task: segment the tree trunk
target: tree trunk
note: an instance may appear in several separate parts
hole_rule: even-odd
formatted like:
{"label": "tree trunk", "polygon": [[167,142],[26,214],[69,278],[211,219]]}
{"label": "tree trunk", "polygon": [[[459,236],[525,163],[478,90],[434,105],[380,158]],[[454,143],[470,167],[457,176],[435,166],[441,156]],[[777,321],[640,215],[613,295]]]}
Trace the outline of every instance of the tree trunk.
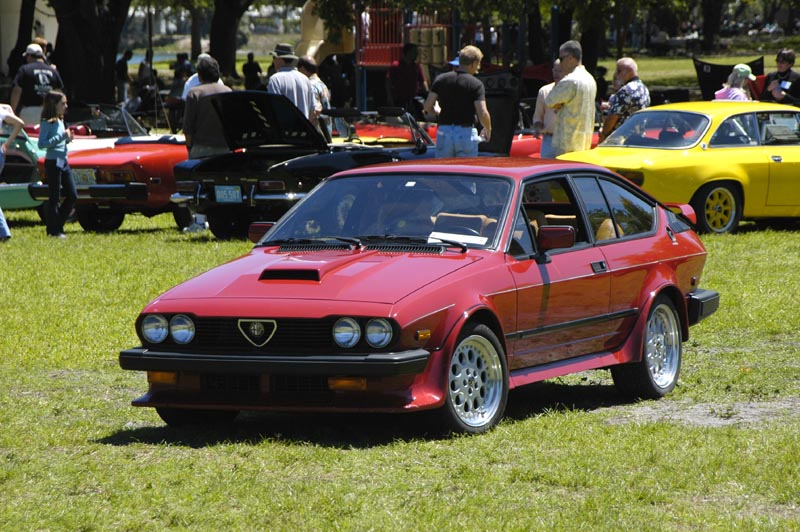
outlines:
{"label": "tree trunk", "polygon": [[705,52],[713,52],[715,48],[715,42],[720,30],[723,3],[719,0],[702,0],[703,24],[703,30],[702,47]]}
{"label": "tree trunk", "polygon": [[227,76],[239,77],[235,70],[236,51],[237,47],[236,41],[238,26],[241,18],[254,0],[215,0],[215,7],[210,30],[210,54],[219,62],[221,74]]}
{"label": "tree trunk", "polygon": [[16,43],[14,47],[11,51],[7,60],[8,70],[9,77],[13,78],[19,68],[25,60],[22,56],[31,40],[36,0],[22,0],[20,8],[20,17]]}
{"label": "tree trunk", "polygon": [[202,46],[201,42],[202,36],[202,23],[206,12],[195,7],[189,8],[191,23],[191,58],[194,62],[202,51]]}
{"label": "tree trunk", "polygon": [[540,12],[539,1],[535,0],[528,7],[527,19],[528,33],[528,47],[529,57],[534,64],[550,63],[552,55],[547,53],[547,45],[545,41],[545,32],[542,26],[542,20]]}
{"label": "tree trunk", "polygon": [[89,103],[115,102],[115,85],[114,70],[120,35],[127,17],[130,0],[110,0],[102,5],[94,0],[51,0],[51,4],[55,11],[59,27],[54,54],[54,62],[57,66],[65,85],[65,91],[69,98],[78,101]]}

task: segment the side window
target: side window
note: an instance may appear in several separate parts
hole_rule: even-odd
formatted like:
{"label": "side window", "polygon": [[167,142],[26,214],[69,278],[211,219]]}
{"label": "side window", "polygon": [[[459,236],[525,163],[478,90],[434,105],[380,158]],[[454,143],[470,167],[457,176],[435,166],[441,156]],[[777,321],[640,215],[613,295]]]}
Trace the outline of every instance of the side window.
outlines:
{"label": "side window", "polygon": [[753,145],[758,143],[758,135],[752,114],[746,114],[730,117],[721,123],[712,137],[710,141],[710,146],[714,147],[725,146],[730,146]]}
{"label": "side window", "polygon": [[774,112],[772,113],[759,113],[757,117],[761,143],[765,145],[796,145],[800,144],[800,127],[798,121],[798,113],[790,112]]}
{"label": "side window", "polygon": [[523,207],[532,227],[535,233],[541,227],[547,225],[569,225],[576,229],[576,243],[588,242],[586,226],[572,190],[566,178],[559,177],[549,179],[530,182],[524,184],[523,195]]}
{"label": "side window", "polygon": [[605,179],[600,179],[601,188],[611,209],[618,236],[629,236],[651,232],[655,226],[655,206],[626,188]]}
{"label": "side window", "polygon": [[574,180],[583,201],[588,218],[590,229],[593,235],[595,235],[595,241],[601,241],[620,237],[615,226],[612,215],[602,191],[597,181],[594,177],[579,177]]}

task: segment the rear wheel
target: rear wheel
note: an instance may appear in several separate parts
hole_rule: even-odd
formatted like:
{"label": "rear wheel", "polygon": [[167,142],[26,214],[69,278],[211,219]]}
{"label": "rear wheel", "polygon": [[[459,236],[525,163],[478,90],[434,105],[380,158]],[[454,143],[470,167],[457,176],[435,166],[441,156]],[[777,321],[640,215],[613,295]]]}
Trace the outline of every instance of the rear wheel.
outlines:
{"label": "rear wheel", "polygon": [[697,219],[697,227],[700,233],[729,233],[735,231],[742,215],[742,200],[738,188],[730,183],[709,183],[699,189],[690,203],[695,211]]}
{"label": "rear wheel", "polygon": [[647,320],[641,361],[635,363],[612,366],[611,371],[615,385],[621,392],[634,398],[653,399],[660,398],[674,389],[679,375],[682,356],[682,347],[680,321],[674,303],[666,296],[660,295],[654,301]]}
{"label": "rear wheel", "polygon": [[159,407],[155,410],[165,423],[172,427],[195,426],[207,427],[212,426],[222,426],[232,424],[239,412],[235,410],[215,410],[193,409],[165,408]]}
{"label": "rear wheel", "polygon": [[236,239],[246,239],[249,225],[249,219],[243,213],[228,209],[216,209],[207,213],[207,219],[209,228],[216,238],[223,240]]}
{"label": "rear wheel", "polygon": [[473,323],[467,325],[461,334],[451,357],[448,369],[446,399],[441,411],[443,419],[449,428],[456,432],[476,434],[485,432],[497,424],[502,417],[506,406],[508,391],[508,377],[504,350],[496,336],[490,328],[482,324]]}
{"label": "rear wheel", "polygon": [[122,225],[125,215],[123,211],[114,208],[102,209],[95,205],[87,205],[76,208],[77,219],[82,228],[86,231],[91,232],[111,232],[115,231]]}

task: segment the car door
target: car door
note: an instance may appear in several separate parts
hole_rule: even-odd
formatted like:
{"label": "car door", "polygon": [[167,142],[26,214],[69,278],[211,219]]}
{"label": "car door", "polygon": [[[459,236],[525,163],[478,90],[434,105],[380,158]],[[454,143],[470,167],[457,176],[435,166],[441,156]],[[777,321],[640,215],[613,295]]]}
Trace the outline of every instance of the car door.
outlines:
{"label": "car door", "polygon": [[610,292],[607,324],[609,328],[603,349],[615,350],[629,334],[641,309],[642,289],[651,270],[652,257],[663,256],[663,251],[659,251],[659,246],[663,246],[665,239],[658,239],[656,233],[656,208],[655,204],[619,182],[600,175],[581,175],[574,178],[575,185],[586,208],[590,227],[593,233],[596,249],[602,253],[610,280]]}
{"label": "car door", "polygon": [[771,215],[776,216],[796,214],[800,201],[800,181],[797,176],[800,171],[800,113],[791,111],[780,112],[760,113],[757,116],[762,145],[770,161],[769,172],[769,181],[766,193],[766,208],[762,215]]}
{"label": "car door", "polygon": [[[602,252],[591,244],[582,210],[577,205],[574,193],[566,176],[530,182],[524,185],[522,202],[516,217],[512,242],[508,255],[508,266],[517,288],[517,330],[510,334],[508,340],[511,345],[510,370],[548,363],[602,350],[608,331],[607,315],[608,311],[610,280]],[[574,228],[577,241],[571,248],[548,251],[547,258],[536,250],[535,235],[542,225],[568,225]]]}

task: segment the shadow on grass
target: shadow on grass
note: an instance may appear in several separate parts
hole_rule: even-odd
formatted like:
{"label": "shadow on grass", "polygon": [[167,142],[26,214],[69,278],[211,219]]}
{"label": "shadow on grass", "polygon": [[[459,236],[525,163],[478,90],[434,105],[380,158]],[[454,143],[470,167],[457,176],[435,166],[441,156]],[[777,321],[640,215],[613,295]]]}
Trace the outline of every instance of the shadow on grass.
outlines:
{"label": "shadow on grass", "polygon": [[[258,443],[267,440],[293,445],[306,445],[311,444],[334,448],[367,448],[378,447],[399,441],[444,440],[455,437],[444,431],[434,412],[426,412],[406,414],[339,414],[242,412],[232,425],[216,427],[197,427],[175,428],[166,425],[126,428],[98,441],[103,444],[118,446],[137,444],[168,444],[197,448],[223,443]],[[505,418],[514,421],[521,421],[547,413],[578,410],[589,411],[628,403],[613,386],[592,384],[583,385],[550,383],[535,384],[510,392]],[[153,416],[161,422],[153,411]]]}

